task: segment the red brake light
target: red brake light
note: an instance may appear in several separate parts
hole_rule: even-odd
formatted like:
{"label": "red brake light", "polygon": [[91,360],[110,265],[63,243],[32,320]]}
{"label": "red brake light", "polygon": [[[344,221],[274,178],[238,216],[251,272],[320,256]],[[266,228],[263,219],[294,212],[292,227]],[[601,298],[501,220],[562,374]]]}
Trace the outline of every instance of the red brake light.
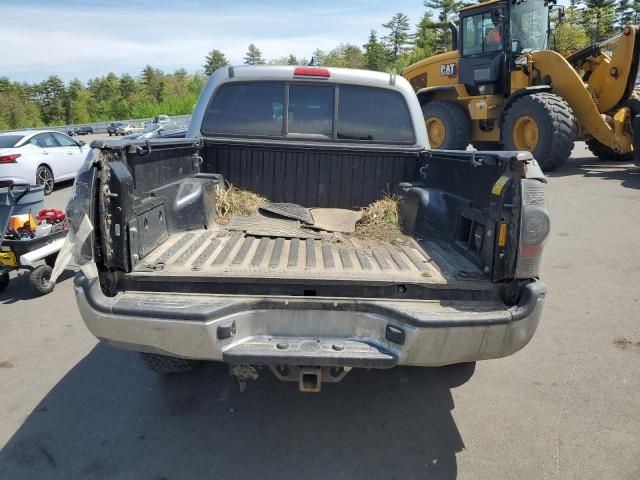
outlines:
{"label": "red brake light", "polygon": [[0,156],[0,164],[17,163],[16,159],[22,155],[20,154],[12,154],[8,155]]}
{"label": "red brake light", "polygon": [[294,70],[294,76],[304,76],[326,78],[330,78],[330,71],[324,68],[306,67],[299,67]]}

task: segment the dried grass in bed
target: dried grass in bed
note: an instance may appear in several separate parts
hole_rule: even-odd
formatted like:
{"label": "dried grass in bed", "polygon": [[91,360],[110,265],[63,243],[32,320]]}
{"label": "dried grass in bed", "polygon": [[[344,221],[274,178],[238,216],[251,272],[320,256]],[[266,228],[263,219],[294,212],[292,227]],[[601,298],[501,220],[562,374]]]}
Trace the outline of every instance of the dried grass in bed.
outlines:
{"label": "dried grass in bed", "polygon": [[376,239],[391,241],[404,236],[400,230],[399,221],[398,204],[400,199],[396,196],[392,195],[386,195],[385,197],[374,202],[364,209],[362,219],[357,222],[354,234],[359,238]]}
{"label": "dried grass in bed", "polygon": [[255,214],[260,206],[269,203],[266,198],[253,192],[240,189],[230,184],[226,184],[224,187],[220,187],[217,193],[216,210],[216,222],[224,225],[228,223],[233,214],[246,215],[251,215]]}

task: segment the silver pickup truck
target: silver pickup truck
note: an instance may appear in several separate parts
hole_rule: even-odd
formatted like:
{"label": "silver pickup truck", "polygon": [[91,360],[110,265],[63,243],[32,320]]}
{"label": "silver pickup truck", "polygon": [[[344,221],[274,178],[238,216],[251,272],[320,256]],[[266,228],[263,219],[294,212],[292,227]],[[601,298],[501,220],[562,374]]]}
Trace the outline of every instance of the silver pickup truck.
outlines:
{"label": "silver pickup truck", "polygon": [[[351,368],[388,368],[401,365],[437,366],[510,356],[531,340],[541,317],[547,287],[537,278],[544,243],[549,231],[549,217],[545,206],[544,177],[535,160],[525,152],[429,151],[421,108],[407,80],[392,74],[338,68],[246,66],[219,69],[210,79],[199,98],[186,139],[93,141],[93,153],[77,176],[73,197],[68,206],[75,260],[83,268],[74,281],[78,307],[89,330],[104,343],[140,352],[146,366],[163,374],[193,369],[204,361],[222,361],[237,367],[267,366],[282,380],[297,381],[303,391],[319,391],[322,382],[341,380]],[[397,238],[329,233],[301,227],[262,232],[255,217],[235,228],[216,221],[216,202],[225,184],[261,194],[273,202],[297,204],[302,207],[360,210],[385,195],[399,198],[398,208],[401,228]]]}

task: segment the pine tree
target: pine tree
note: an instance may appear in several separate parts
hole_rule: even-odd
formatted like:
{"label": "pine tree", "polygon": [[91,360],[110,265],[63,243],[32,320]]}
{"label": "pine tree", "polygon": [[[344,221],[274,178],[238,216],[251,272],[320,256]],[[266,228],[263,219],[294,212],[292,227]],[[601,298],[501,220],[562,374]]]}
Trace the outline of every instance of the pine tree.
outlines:
{"label": "pine tree", "polygon": [[640,23],[640,0],[632,0],[631,11],[632,9],[632,15],[631,22],[635,24]]}
{"label": "pine tree", "polygon": [[371,30],[369,38],[367,43],[363,45],[365,61],[365,68],[369,70],[384,71],[387,64],[387,57],[384,45],[378,40],[377,33],[375,30]]}
{"label": "pine tree", "polygon": [[633,23],[633,16],[634,18],[631,1],[627,0],[619,0],[615,8],[617,24],[621,28],[629,24]]}
{"label": "pine tree", "polygon": [[428,56],[435,52],[437,45],[437,35],[435,31],[436,26],[432,19],[432,13],[428,11],[425,12],[416,26],[417,30],[415,35],[416,41],[416,47],[417,47],[423,50],[425,55]]}
{"label": "pine tree", "polygon": [[248,50],[244,58],[244,63],[250,65],[257,65],[266,64],[262,57],[262,53],[255,44],[251,43],[248,47]]}
{"label": "pine tree", "polygon": [[326,52],[320,49],[317,49],[313,52],[312,57],[314,61],[314,65],[319,66],[320,66],[324,65],[326,56]]}
{"label": "pine tree", "polygon": [[583,24],[592,42],[600,41],[612,35],[615,29],[615,10],[616,0],[586,0],[585,3],[586,8],[583,15]]}
{"label": "pine tree", "polygon": [[464,1],[458,0],[424,0],[424,6],[436,10],[438,13],[438,19],[440,23],[439,27],[441,34],[442,45],[449,49],[451,43],[451,37],[448,25],[448,21],[455,21],[457,12],[464,5]]}
{"label": "pine tree", "polygon": [[410,26],[409,17],[405,14],[401,12],[397,12],[389,22],[382,24],[383,28],[388,29],[388,34],[383,37],[383,39],[387,44],[391,58],[395,60],[398,56],[407,51],[409,44],[413,41],[412,36],[410,33]]}
{"label": "pine tree", "polygon": [[208,53],[203,66],[206,75],[212,75],[217,69],[225,66],[229,64],[229,63],[225,55],[219,50],[213,49]]}

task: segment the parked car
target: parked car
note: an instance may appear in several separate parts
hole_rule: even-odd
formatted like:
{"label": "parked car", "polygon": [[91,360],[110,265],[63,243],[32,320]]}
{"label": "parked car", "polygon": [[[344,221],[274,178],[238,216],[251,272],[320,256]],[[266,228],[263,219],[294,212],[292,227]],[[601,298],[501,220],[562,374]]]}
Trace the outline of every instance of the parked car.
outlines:
{"label": "parked car", "polygon": [[107,128],[107,132],[110,136],[119,134],[117,132],[118,128],[123,127],[127,125],[125,122],[115,122],[110,124]]}
{"label": "parked car", "polygon": [[23,179],[33,184],[44,185],[44,191],[47,196],[53,191],[54,183],[75,178],[76,172],[85,160],[90,148],[81,141],[77,141],[65,134],[51,130],[44,131],[23,131],[0,133],[0,177],[9,177]]}
{"label": "parked car", "polygon": [[[92,334],[112,346],[140,351],[145,367],[162,374],[187,371],[208,360],[243,366],[235,373],[245,379],[256,373],[252,366],[268,366],[279,379],[297,382],[302,391],[318,391],[323,381],[339,381],[353,368],[388,368],[401,365],[438,366],[509,356],[524,347],[535,333],[543,310],[547,287],[538,279],[541,256],[549,228],[543,173],[529,152],[478,152],[430,150],[421,108],[409,82],[396,74],[336,68],[250,67],[221,68],[210,78],[200,96],[185,139],[94,143],[94,163],[85,163],[68,206],[74,230],[89,220],[94,226],[75,259],[83,267],[76,277],[74,290],[81,315]],[[225,181],[278,202],[296,203],[279,209],[299,217],[319,229],[315,209],[323,209],[328,217],[357,215],[358,210],[395,193],[401,228],[386,239],[377,228],[352,234],[319,233],[294,221],[275,221],[272,216],[237,216],[233,227],[216,222],[216,200]]]}
{"label": "parked car", "polygon": [[167,123],[152,123],[148,125],[142,130],[136,133],[130,134],[124,137],[127,139],[147,139],[162,136],[165,131],[177,130],[182,129],[186,131],[186,127],[183,123],[169,122]]}
{"label": "parked car", "polygon": [[135,126],[133,124],[124,122],[126,123],[121,123],[121,125],[117,127],[116,131],[116,135],[128,135],[130,134],[139,132],[143,130],[143,127]]}
{"label": "parked car", "polygon": [[158,115],[154,118],[153,123],[159,124],[163,124],[171,122],[171,120],[169,116],[167,115]]}
{"label": "parked car", "polygon": [[75,127],[67,132],[69,136],[71,136],[93,134],[94,132],[93,128],[90,126],[78,126],[80,127]]}

